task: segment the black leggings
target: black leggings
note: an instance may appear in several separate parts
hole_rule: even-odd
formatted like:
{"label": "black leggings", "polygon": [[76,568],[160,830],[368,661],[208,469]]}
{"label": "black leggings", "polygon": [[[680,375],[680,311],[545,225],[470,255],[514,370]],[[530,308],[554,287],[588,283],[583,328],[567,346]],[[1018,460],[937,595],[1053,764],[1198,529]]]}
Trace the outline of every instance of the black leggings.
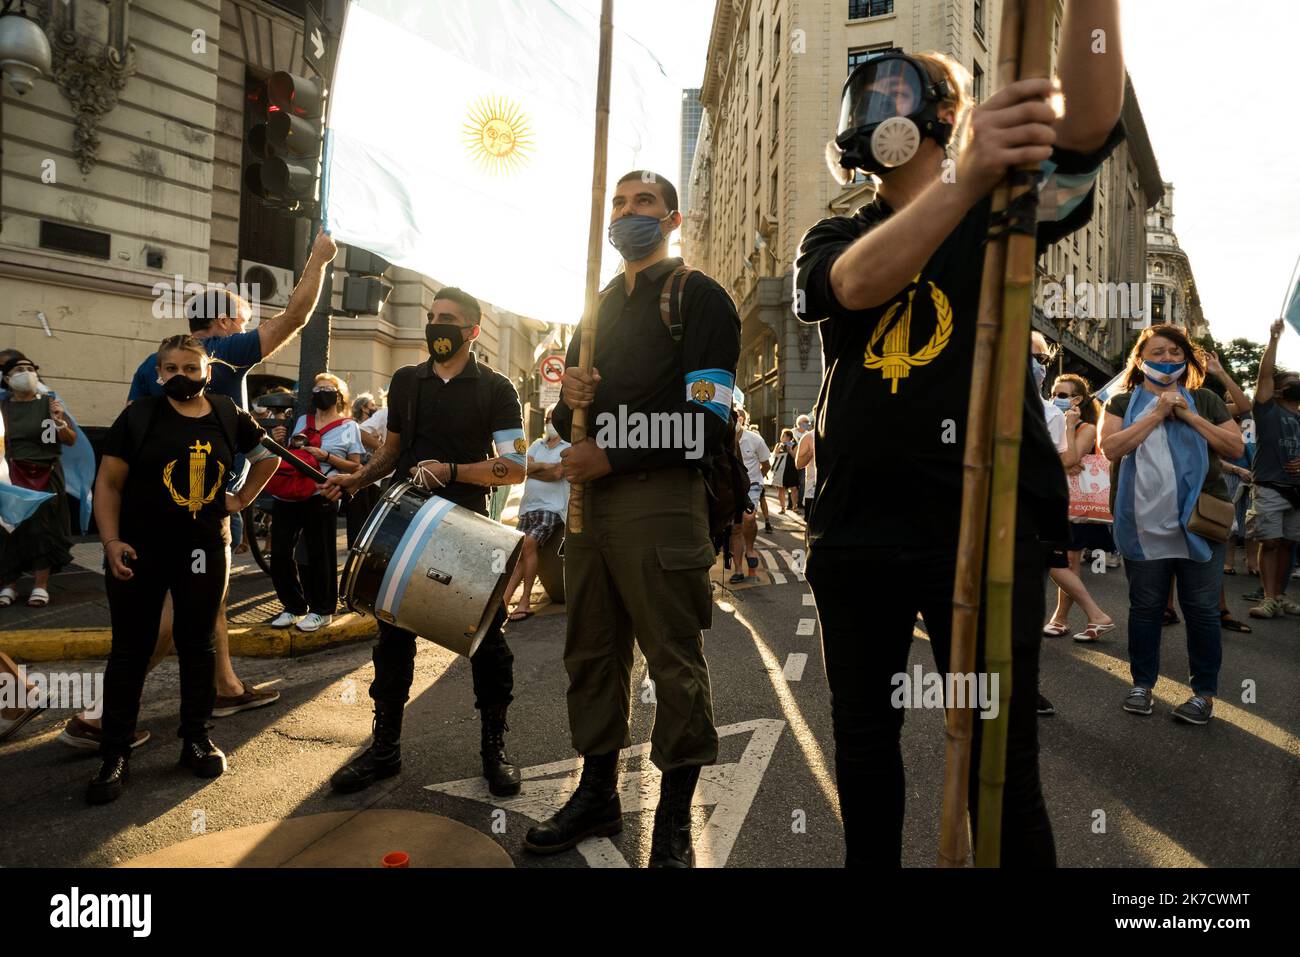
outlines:
{"label": "black leggings", "polygon": [[[339,505],[318,495],[301,502],[275,501],[273,507],[271,557],[271,574],[277,595],[286,611],[301,617],[311,611],[323,616],[333,615],[337,608],[338,594],[337,541],[337,518]],[[300,534],[304,542],[307,558],[305,581],[299,579],[299,567],[293,558]]]}
{"label": "black leggings", "polygon": [[139,559],[133,564],[134,577],[122,582],[106,571],[106,588],[112,624],[112,646],[105,672],[101,756],[128,755],[136,727],[143,687],[149,663],[156,646],[165,594],[171,591],[174,611],[172,632],[179,663],[181,699],[181,722],[178,736],[185,739],[204,738],[215,699],[214,675],[215,669],[214,633],[219,609],[226,592],[230,559],[229,547],[219,542],[204,546],[134,546]]}
{"label": "black leggings", "polygon": [[[844,824],[847,865],[901,866],[905,794],[904,766],[899,742],[905,713],[890,702],[895,692],[894,675],[906,672],[917,612],[923,615],[938,672],[947,674],[952,626],[953,557],[869,559],[849,550],[819,549],[814,543],[807,564],[807,578],[816,599],[832,705],[837,782]],[[1039,781],[1036,711],[1040,633],[1044,612],[1044,572],[1041,550],[1035,542],[1018,549],[1012,625],[1012,683],[1003,805],[1001,862],[1004,867],[1055,867],[1054,841]],[[977,819],[979,753],[983,720],[975,714],[969,799],[973,830]],[[983,658],[982,628],[977,645],[977,671]]]}

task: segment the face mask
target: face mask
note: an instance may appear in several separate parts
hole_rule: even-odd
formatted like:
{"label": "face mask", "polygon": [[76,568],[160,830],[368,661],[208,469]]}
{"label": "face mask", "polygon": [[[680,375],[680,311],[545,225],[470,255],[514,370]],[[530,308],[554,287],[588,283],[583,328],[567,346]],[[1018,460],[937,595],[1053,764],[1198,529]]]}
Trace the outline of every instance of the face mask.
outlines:
{"label": "face mask", "polygon": [[1044,384],[1047,372],[1047,368],[1039,363],[1031,356],[1030,361],[1031,371],[1033,375],[1036,387],[1040,392]]}
{"label": "face mask", "polygon": [[1291,383],[1281,390],[1280,394],[1283,399],[1290,402],[1300,402],[1300,383]]}
{"label": "face mask", "polygon": [[1179,380],[1183,376],[1188,363],[1144,362],[1139,366],[1144,375],[1156,384],[1163,385],[1169,385]]}
{"label": "face mask", "polygon": [[447,362],[461,347],[465,341],[463,333],[459,326],[448,324],[440,324],[428,323],[425,328],[425,337],[430,353],[436,362]]}
{"label": "face mask", "polygon": [[187,401],[201,395],[207,385],[206,379],[195,380],[182,373],[177,373],[163,383],[163,391],[169,398],[182,402]]}
{"label": "face mask", "polygon": [[26,394],[36,392],[38,388],[39,381],[35,372],[26,371],[12,374],[9,378],[10,387],[14,391]]}
{"label": "face mask", "polygon": [[633,215],[625,216],[612,222],[608,232],[609,240],[626,262],[634,262],[644,259],[654,253],[664,239],[660,224],[671,218],[671,212],[668,217],[661,219],[646,215]]}
{"label": "face mask", "polygon": [[545,434],[547,439],[552,441],[558,437],[558,432],[552,423],[548,422],[545,426]]}
{"label": "face mask", "polygon": [[312,403],[317,410],[324,411],[336,407],[337,403],[338,393],[333,390],[313,392],[312,397]]}
{"label": "face mask", "polygon": [[1064,412],[1070,410],[1073,404],[1071,399],[1058,398],[1052,399],[1053,403],[1056,407]]}

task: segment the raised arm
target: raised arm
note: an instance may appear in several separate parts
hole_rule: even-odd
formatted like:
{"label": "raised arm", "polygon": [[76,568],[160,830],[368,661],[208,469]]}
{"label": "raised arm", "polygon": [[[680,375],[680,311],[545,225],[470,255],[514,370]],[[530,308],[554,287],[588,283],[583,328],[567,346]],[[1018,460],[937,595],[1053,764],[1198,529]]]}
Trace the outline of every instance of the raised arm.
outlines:
{"label": "raised arm", "polygon": [[1208,357],[1208,371],[1218,379],[1240,413],[1248,411],[1251,407],[1251,400],[1232,377],[1225,370],[1217,354],[1211,353]]}
{"label": "raised arm", "polygon": [[303,272],[284,311],[261,322],[257,330],[260,341],[263,360],[267,359],[304,328],[317,304],[322,290],[325,273],[339,249],[332,239],[322,230],[317,235]]}
{"label": "raised arm", "polygon": [[1125,89],[1125,74],[1122,50],[1118,0],[1067,0],[1061,34],[1058,70],[1066,111],[1056,125],[1057,146],[1083,153],[1092,152],[1102,146],[1121,114]]}
{"label": "raised arm", "polygon": [[1255,396],[1255,402],[1261,405],[1268,403],[1273,397],[1273,380],[1278,344],[1284,328],[1284,321],[1279,318],[1270,326],[1270,339],[1260,363]]}

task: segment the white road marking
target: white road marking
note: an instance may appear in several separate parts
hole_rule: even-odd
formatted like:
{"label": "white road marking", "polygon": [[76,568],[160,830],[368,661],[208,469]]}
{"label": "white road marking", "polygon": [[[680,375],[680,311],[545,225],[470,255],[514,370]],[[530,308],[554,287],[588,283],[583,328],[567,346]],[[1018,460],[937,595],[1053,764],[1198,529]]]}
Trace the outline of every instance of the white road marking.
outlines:
{"label": "white road marking", "polygon": [[776,543],[761,536],[757,536],[755,541],[759,544],[771,549],[779,549],[779,547]]}
{"label": "white road marking", "polygon": [[807,606],[815,606],[815,601],[814,596],[811,592],[803,593],[802,605]]}
{"label": "white road marking", "polygon": [[[718,737],[750,733],[750,739],[738,762],[702,768],[692,806],[712,807],[712,812],[695,846],[697,861],[700,867],[725,867],[786,723],[780,720],[761,718],[717,728]],[[582,760],[578,757],[521,769],[522,785],[520,795],[500,799],[490,794],[482,776],[426,786],[427,790],[448,794],[512,811],[539,822],[548,819],[562,807],[577,786]],[[620,778],[620,799],[624,814],[638,814],[654,810],[658,802],[660,772],[646,761],[643,771],[624,771]],[[632,867],[609,838],[589,838],[576,847],[591,867]],[[624,762],[647,755],[651,745],[647,742],[623,751]]]}
{"label": "white road marking", "polygon": [[786,584],[786,576],[779,570],[779,566],[771,552],[766,549],[760,549],[760,554],[768,568],[770,576],[776,584]]}
{"label": "white road marking", "polygon": [[806,580],[805,576],[799,564],[794,559],[791,552],[783,550],[779,553],[786,562],[791,571],[795,576],[798,581],[803,582]]}
{"label": "white road marking", "polygon": [[804,618],[799,621],[797,628],[796,635],[803,636],[809,636],[815,633],[816,618]]}
{"label": "white road marking", "polygon": [[807,662],[808,657],[806,653],[791,653],[788,657],[783,672],[784,678],[789,682],[800,681]]}

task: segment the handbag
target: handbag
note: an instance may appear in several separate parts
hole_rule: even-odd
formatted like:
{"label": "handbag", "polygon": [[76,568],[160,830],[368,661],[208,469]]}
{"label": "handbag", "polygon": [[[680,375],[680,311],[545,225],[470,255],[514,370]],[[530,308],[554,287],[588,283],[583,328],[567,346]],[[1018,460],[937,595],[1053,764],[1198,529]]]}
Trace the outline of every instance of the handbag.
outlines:
{"label": "handbag", "polygon": [[1225,543],[1229,540],[1235,517],[1236,508],[1232,503],[1203,492],[1198,497],[1187,527],[1188,531],[1214,542]]}

